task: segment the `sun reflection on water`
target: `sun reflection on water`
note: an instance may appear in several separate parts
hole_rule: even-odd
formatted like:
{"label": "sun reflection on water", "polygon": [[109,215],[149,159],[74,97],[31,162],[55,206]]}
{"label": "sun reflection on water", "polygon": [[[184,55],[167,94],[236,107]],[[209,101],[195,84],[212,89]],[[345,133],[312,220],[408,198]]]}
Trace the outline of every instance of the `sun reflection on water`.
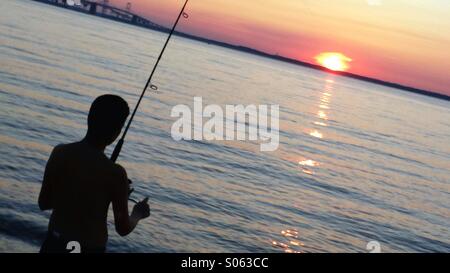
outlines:
{"label": "sun reflection on water", "polygon": [[319,100],[323,103],[329,103],[330,101],[331,100],[327,97],[323,97]]}
{"label": "sun reflection on water", "polygon": [[313,124],[326,127],[327,126],[329,126],[327,124],[322,122],[316,122],[318,121],[314,122]]}
{"label": "sun reflection on water", "polygon": [[[328,120],[329,118],[328,113],[331,108],[330,106],[333,88],[334,80],[332,79],[326,79],[325,81],[326,83],[324,89],[324,91],[320,94],[318,106],[319,108],[317,111],[317,117],[320,119],[324,121],[316,121],[313,122],[314,125],[323,126],[325,127],[329,125],[323,122]],[[322,133],[315,129],[311,129],[313,130],[310,130],[309,135],[313,137],[322,139],[324,137],[323,133]]]}
{"label": "sun reflection on water", "polygon": [[312,131],[308,134],[314,137],[322,139],[323,138],[323,134],[316,130],[314,130]]}
{"label": "sun reflection on water", "polygon": [[[325,84],[324,91],[320,94],[317,113],[317,117],[322,121],[316,121],[318,120],[312,122],[313,124],[319,126],[326,127],[329,125],[323,121],[329,120],[328,116],[330,108],[331,98],[333,95],[332,93],[333,89],[333,85],[335,81],[332,79],[326,79]],[[308,175],[315,175],[313,168],[320,166],[318,162],[311,159],[304,159],[297,162],[301,167],[301,172]],[[313,128],[308,131],[308,134],[312,137],[322,139],[324,138],[324,134],[318,130]]]}
{"label": "sun reflection on water", "polygon": [[319,163],[313,160],[309,159],[306,160],[300,161],[299,160],[299,165],[306,166],[314,167],[319,165]]}
{"label": "sun reflection on water", "polygon": [[313,175],[315,173],[313,171],[309,169],[304,168],[303,167],[302,172],[309,175]]}
{"label": "sun reflection on water", "polygon": [[[299,238],[299,232],[295,229],[285,229],[280,231],[283,239],[278,241],[272,239],[271,243],[274,248],[280,249],[286,253],[304,253],[303,249],[305,245]],[[325,82],[326,82],[324,90],[318,99],[319,99],[316,120],[312,122],[315,125],[325,127],[329,125],[323,121],[328,121],[330,109],[334,80],[332,79],[326,79]],[[302,158],[297,162],[301,169],[301,172],[307,175],[314,175],[317,167],[318,167],[322,164],[310,158]],[[324,134],[315,128],[311,128],[308,133],[310,136],[321,139],[324,139]]]}
{"label": "sun reflection on water", "polygon": [[275,248],[279,249],[286,253],[302,253],[301,248],[305,246],[305,244],[298,239],[299,235],[299,234],[298,230],[294,229],[286,229],[281,231],[281,238],[279,241],[273,240],[271,242],[272,246]]}
{"label": "sun reflection on water", "polygon": [[327,120],[328,118],[327,114],[323,111],[321,110],[320,109],[317,113],[317,116],[322,119]]}

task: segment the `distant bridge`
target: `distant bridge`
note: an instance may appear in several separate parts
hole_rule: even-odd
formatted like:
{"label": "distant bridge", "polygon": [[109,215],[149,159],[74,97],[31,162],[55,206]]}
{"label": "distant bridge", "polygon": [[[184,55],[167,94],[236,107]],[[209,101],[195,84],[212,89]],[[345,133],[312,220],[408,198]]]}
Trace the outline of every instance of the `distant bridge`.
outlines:
{"label": "distant bridge", "polygon": [[131,3],[127,3],[126,9],[119,8],[108,5],[108,0],[103,0],[102,2],[98,2],[94,0],[32,0],[39,2],[69,9],[102,17],[114,20],[139,26],[153,29],[167,32],[169,29],[165,27],[155,23],[143,17],[137,15],[131,12]]}

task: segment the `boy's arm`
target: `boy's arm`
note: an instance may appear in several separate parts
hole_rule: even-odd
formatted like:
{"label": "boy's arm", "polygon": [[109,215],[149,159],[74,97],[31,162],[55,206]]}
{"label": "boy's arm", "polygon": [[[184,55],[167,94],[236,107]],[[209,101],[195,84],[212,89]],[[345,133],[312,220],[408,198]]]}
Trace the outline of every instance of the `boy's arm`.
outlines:
{"label": "boy's arm", "polygon": [[130,216],[129,214],[128,205],[129,183],[127,177],[126,172],[121,166],[117,165],[118,167],[118,172],[117,181],[113,182],[114,187],[113,192],[113,198],[112,202],[114,215],[115,225],[116,230],[120,236],[125,236],[132,232],[137,225],[138,221],[149,216],[149,208],[147,202],[147,198],[140,202],[136,204]]}
{"label": "boy's arm", "polygon": [[52,184],[54,183],[56,170],[56,157],[58,146],[56,146],[53,150],[47,162],[42,183],[41,190],[39,195],[38,204],[41,210],[46,210],[53,209],[52,196]]}

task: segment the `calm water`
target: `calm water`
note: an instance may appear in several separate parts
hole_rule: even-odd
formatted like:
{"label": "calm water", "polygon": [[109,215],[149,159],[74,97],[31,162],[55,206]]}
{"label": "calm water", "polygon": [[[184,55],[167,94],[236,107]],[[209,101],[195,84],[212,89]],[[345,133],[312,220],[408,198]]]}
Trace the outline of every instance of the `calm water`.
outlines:
{"label": "calm water", "polygon": [[[367,83],[336,76],[176,37],[169,46],[155,79],[162,93],[147,96],[132,128],[119,161],[126,168],[136,187],[136,197],[150,196],[152,216],[140,225],[132,235],[122,238],[115,234],[110,216],[110,234],[109,251],[167,252],[180,251],[274,252],[291,251],[314,252],[365,252],[367,243],[372,240],[380,241],[383,251],[429,252],[450,250],[450,103]],[[23,0],[18,1],[2,0],[0,4],[0,210],[0,251],[36,252],[46,229],[49,214],[40,212],[36,204],[44,166],[52,147],[59,143],[77,141],[84,136],[86,113],[93,98],[104,93],[120,94],[133,106],[164,40],[163,34]],[[170,117],[171,108],[178,104],[193,105],[193,96],[202,96],[205,104],[280,104],[280,148],[274,153],[261,153],[256,142],[175,142],[170,135],[170,128],[175,119]]]}

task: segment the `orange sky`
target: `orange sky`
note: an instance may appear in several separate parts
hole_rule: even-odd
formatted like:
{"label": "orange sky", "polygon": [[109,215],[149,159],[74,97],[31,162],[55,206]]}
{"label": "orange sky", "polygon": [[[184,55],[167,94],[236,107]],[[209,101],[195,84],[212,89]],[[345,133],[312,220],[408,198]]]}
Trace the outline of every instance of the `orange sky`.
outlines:
{"label": "orange sky", "polygon": [[[187,9],[190,16],[188,20],[181,23],[179,30],[204,37],[253,48],[309,62],[316,63],[315,57],[322,52],[340,52],[351,58],[350,72],[438,92],[450,95],[450,1],[446,0],[190,0]],[[132,2],[132,11],[161,24],[171,25],[184,1],[180,0],[109,0],[118,7],[124,7],[127,2]]]}

